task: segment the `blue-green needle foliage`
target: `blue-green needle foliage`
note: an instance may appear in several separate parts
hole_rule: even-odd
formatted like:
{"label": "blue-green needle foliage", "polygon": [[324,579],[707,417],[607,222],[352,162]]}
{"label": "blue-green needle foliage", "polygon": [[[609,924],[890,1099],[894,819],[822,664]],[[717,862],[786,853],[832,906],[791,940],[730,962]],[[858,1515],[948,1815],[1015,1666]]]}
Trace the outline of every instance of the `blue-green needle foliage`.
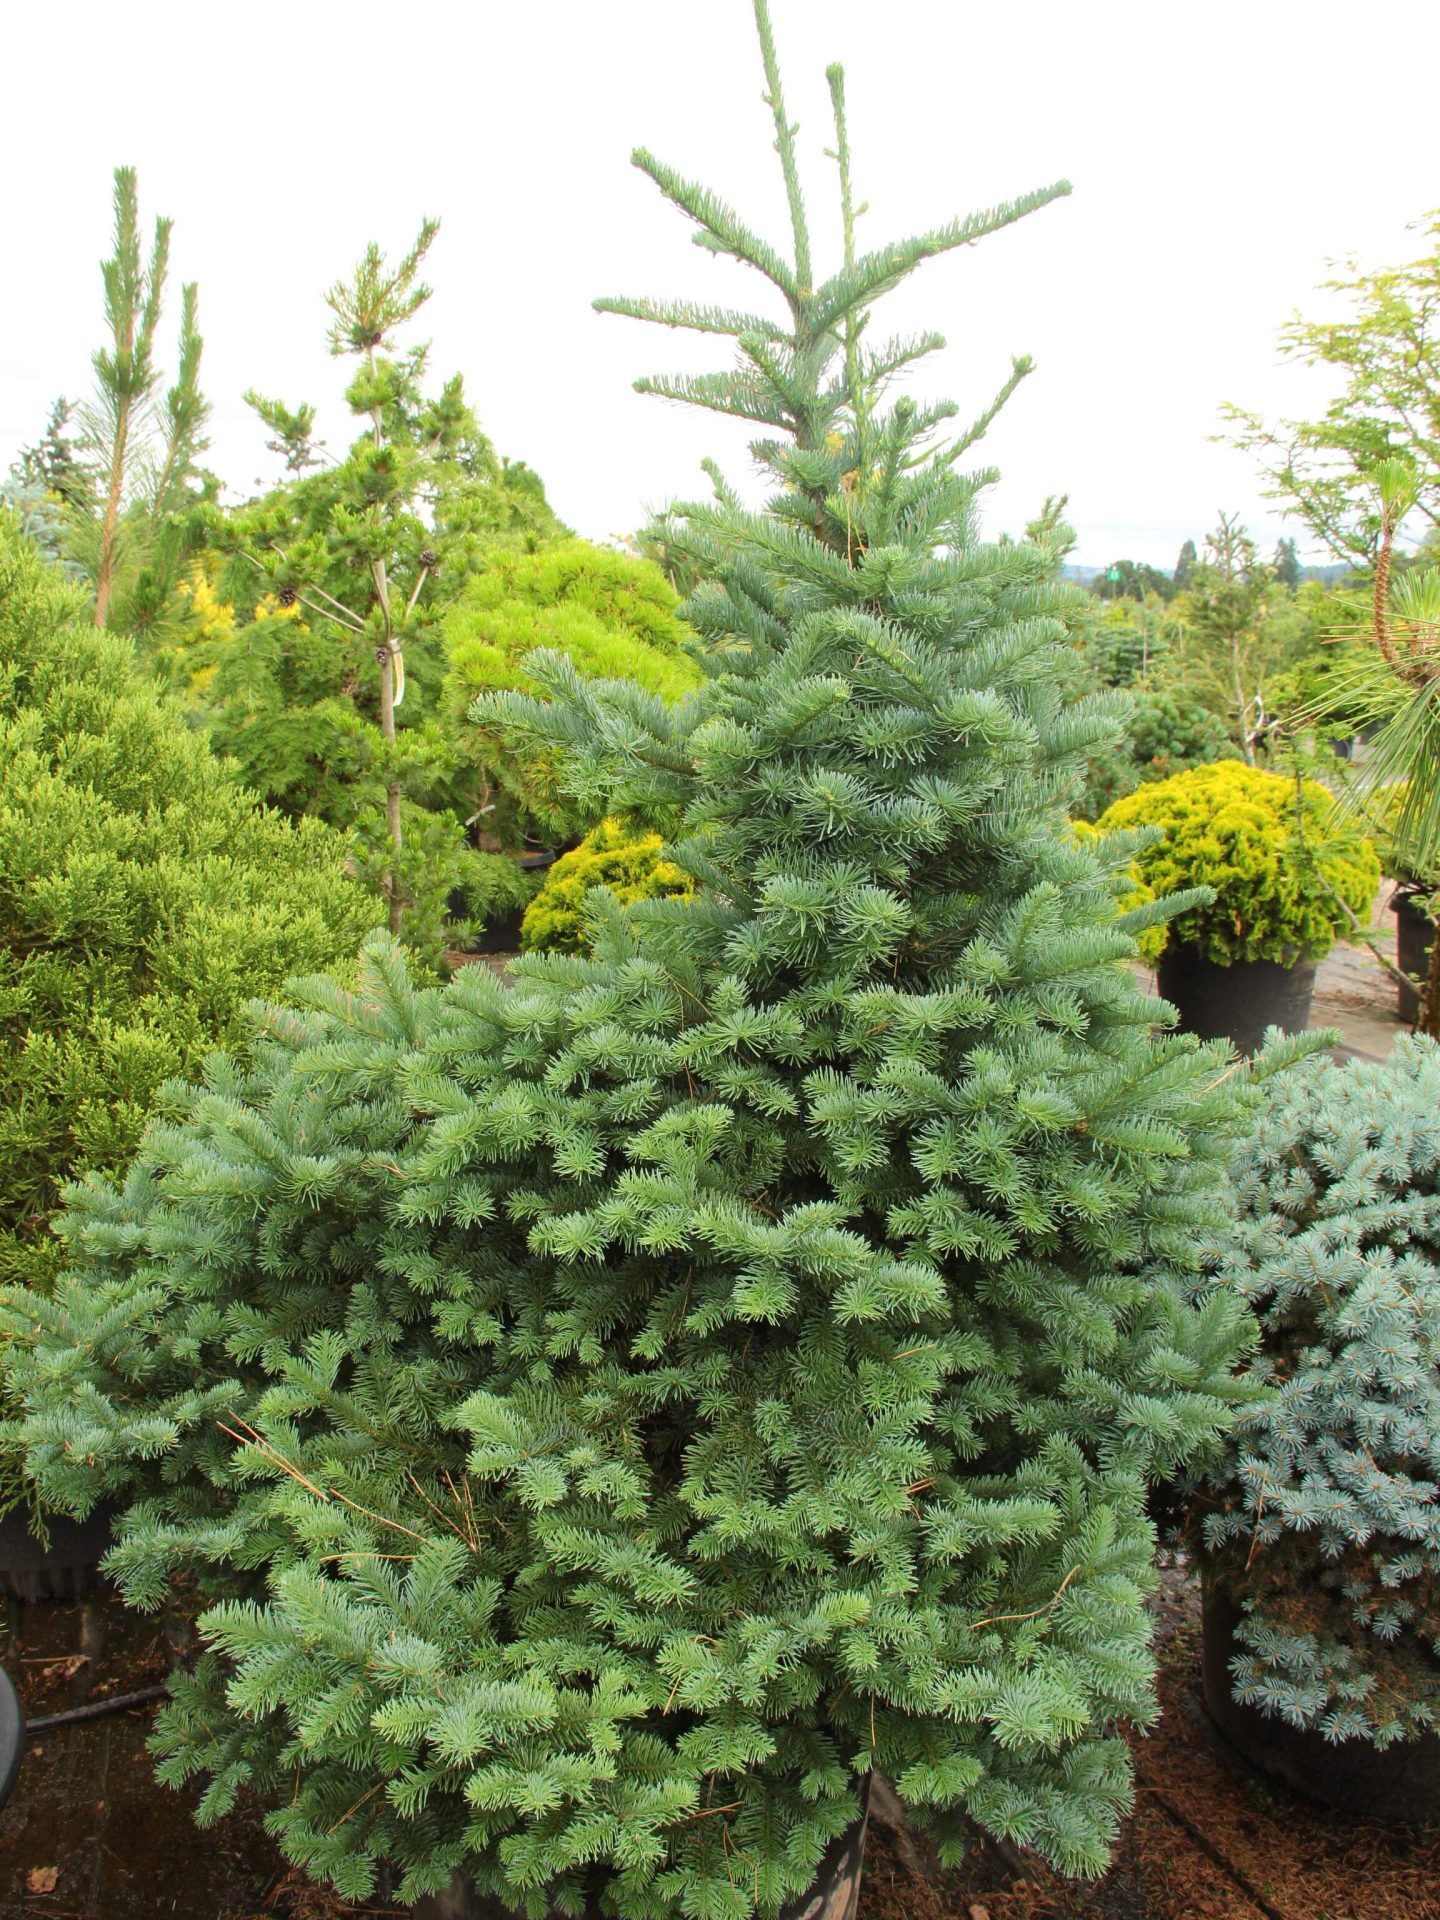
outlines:
{"label": "blue-green needle foliage", "polygon": [[1258,1311],[1265,1335],[1256,1374],[1277,1390],[1244,1412],[1200,1501],[1215,1577],[1228,1583],[1246,1608],[1233,1674],[1237,1698],[1336,1741],[1360,1737],[1382,1747],[1440,1724],[1440,1045],[1407,1035],[1384,1064],[1312,1062],[1275,1080],[1259,1124],[1237,1156],[1240,1253],[1222,1277]]}
{"label": "blue-green needle foliage", "polygon": [[1029,199],[815,275],[764,7],[756,8],[795,234],[784,259],[710,195],[643,161],[713,249],[752,263],[783,297],[780,322],[656,310],[740,338],[742,369],[687,391],[774,430],[757,448],[779,491],[763,513],[720,499],[675,521],[705,577],[686,612],[707,640],[704,686],[677,702],[577,676],[561,655],[531,661],[543,697],[497,696],[488,710],[544,741],[597,806],[682,822],[674,856],[699,884],[695,899],[599,907],[593,958],[526,958],[504,986],[478,967],[421,992],[380,944],[354,997],[320,984],[151,1136],[120,1193],[92,1182],[68,1217],[73,1273],[55,1297],[8,1314],[31,1463],[49,1500],[78,1510],[106,1490],[135,1499],[112,1565],[135,1602],[155,1605],[178,1575],[220,1597],[203,1622],[210,1651],[161,1720],[164,1777],[206,1776],[206,1818],[255,1786],[289,1855],[358,1897],[388,1860],[402,1901],[459,1873],[533,1915],[592,1897],[624,1920],[773,1917],[855,1813],[858,1778],[878,1766],[953,1852],[966,1814],[1078,1872],[1099,1870],[1131,1780],[1117,1721],[1153,1714],[1144,1483],[1207,1444],[1223,1419],[1244,1311],[1220,1289],[1192,1308],[1194,1246],[1212,1229],[1235,1086],[1219,1051],[1165,1035],[1125,963],[1153,907],[1121,917],[1125,880],[1067,832],[1064,810],[1109,715],[1061,708],[1053,554],[980,543],[958,439],[934,438],[945,411],[884,402],[886,376],[926,343],[870,351],[862,326],[871,303],[927,255],[965,244],[1050,196]]}

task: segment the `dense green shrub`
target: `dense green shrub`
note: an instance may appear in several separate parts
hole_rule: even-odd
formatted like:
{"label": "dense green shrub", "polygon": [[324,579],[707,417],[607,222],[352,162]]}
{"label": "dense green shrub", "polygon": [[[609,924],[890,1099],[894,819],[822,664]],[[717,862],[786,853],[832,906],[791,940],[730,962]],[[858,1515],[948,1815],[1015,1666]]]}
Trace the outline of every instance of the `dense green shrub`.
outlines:
{"label": "dense green shrub", "polygon": [[240,1035],[240,1008],[255,994],[274,993],[289,975],[352,960],[375,911],[344,869],[344,844],[316,822],[298,829],[264,811],[136,669],[127,643],[94,630],[80,598],[0,514],[0,1271],[39,1274],[51,1251],[46,1229],[61,1183],[86,1167],[118,1168],[130,1157],[161,1083]]}
{"label": "dense green shrub", "polygon": [[1143,787],[1112,805],[1095,824],[1104,834],[1147,828],[1161,830],[1134,857],[1136,879],[1160,897],[1199,887],[1214,889],[1211,903],[1193,905],[1169,922],[1168,943],[1194,946],[1219,965],[1259,959],[1285,964],[1321,958],[1351,923],[1350,914],[1367,919],[1381,875],[1373,846],[1357,829],[1335,818],[1332,798],[1317,782],[1293,778],[1224,760]]}
{"label": "dense green shrub", "polygon": [[1239,1251],[1220,1277],[1259,1314],[1264,1342],[1255,1377],[1274,1390],[1243,1412],[1199,1504],[1215,1577],[1243,1601],[1242,1651],[1232,1664],[1237,1698],[1334,1739],[1364,1738],[1380,1746],[1440,1723],[1440,1045],[1404,1035],[1386,1063],[1311,1061],[1274,1079],[1255,1131],[1237,1156]]}
{"label": "dense green shrub", "polygon": [[1083,811],[1090,819],[1142,785],[1163,780],[1189,768],[1231,758],[1234,750],[1223,722],[1214,713],[1182,692],[1134,688],[1130,695],[1132,703],[1123,747],[1097,756],[1088,771]]}
{"label": "dense green shrub", "polygon": [[663,856],[662,835],[630,827],[620,820],[608,817],[554,864],[525,913],[521,929],[521,948],[526,951],[582,952],[588,949],[586,897],[594,888],[603,888],[623,904],[692,892],[691,878]]}
{"label": "dense green shrub", "polygon": [[703,677],[685,647],[694,640],[678,615],[678,598],[654,562],[575,539],[527,553],[497,553],[445,618],[443,633],[446,662],[445,702],[467,781],[470,808],[483,809],[486,832],[513,846],[528,832],[565,840],[594,823],[595,815],[557,786],[553,755],[519,740],[492,711],[475,711],[476,696],[506,690],[531,691],[533,684],[524,662],[539,647],[563,652],[583,678],[626,680],[673,704],[698,687]]}

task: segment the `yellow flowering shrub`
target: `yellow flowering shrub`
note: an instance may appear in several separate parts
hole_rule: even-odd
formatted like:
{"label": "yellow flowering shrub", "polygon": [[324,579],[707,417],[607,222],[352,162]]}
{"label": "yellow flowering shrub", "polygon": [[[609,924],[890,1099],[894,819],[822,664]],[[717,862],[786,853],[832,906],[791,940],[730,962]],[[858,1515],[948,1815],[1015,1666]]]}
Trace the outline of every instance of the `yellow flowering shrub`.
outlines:
{"label": "yellow flowering shrub", "polygon": [[645,899],[694,893],[693,882],[674,864],[662,858],[663,842],[659,833],[634,830],[615,817],[608,817],[550,867],[545,881],[523,916],[520,939],[523,951],[586,951],[584,902],[591,889],[603,886],[625,904]]}
{"label": "yellow flowering shrub", "polygon": [[1095,824],[1101,834],[1159,827],[1160,835],[1135,854],[1132,867],[1137,885],[1160,897],[1200,886],[1214,890],[1213,902],[1191,907],[1168,923],[1167,944],[1192,946],[1220,965],[1260,959],[1286,964],[1321,958],[1350,924],[1349,914],[1366,921],[1380,879],[1380,865],[1372,842],[1336,812],[1332,797],[1321,784],[1269,772],[1231,760],[1198,767],[1141,788],[1113,804]]}

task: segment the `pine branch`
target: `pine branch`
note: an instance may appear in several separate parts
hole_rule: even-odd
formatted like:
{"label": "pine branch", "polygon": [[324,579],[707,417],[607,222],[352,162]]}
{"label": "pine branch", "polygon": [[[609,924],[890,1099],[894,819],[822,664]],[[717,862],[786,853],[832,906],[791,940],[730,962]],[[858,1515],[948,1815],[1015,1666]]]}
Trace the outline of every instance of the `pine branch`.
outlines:
{"label": "pine branch", "polygon": [[781,327],[759,315],[684,301],[668,302],[646,298],[600,297],[591,302],[595,311],[635,318],[674,328],[735,337],[751,334],[779,343],[786,343],[792,337]]}
{"label": "pine branch", "polygon": [[821,285],[805,315],[807,326],[817,333],[835,326],[846,312],[872,304],[883,294],[892,290],[923,261],[971,244],[1020,220],[1071,191],[1070,183],[1062,181],[991,208],[953,221],[939,228],[866,255]]}
{"label": "pine branch", "polygon": [[768,0],[754,0],[754,13],[761,49],[767,88],[766,103],[771,109],[776,131],[776,150],[780,157],[787,200],[790,212],[795,259],[795,274],[799,299],[805,301],[813,284],[810,242],[794,145],[795,127],[788,121],[768,11]]}
{"label": "pine branch", "polygon": [[735,211],[702,185],[685,180],[643,148],[634,151],[631,162],[655,182],[663,194],[688,215],[700,230],[693,237],[695,244],[740,259],[761,273],[784,294],[793,311],[797,310],[798,290],[794,274],[780,256],[765,242],[742,223]]}

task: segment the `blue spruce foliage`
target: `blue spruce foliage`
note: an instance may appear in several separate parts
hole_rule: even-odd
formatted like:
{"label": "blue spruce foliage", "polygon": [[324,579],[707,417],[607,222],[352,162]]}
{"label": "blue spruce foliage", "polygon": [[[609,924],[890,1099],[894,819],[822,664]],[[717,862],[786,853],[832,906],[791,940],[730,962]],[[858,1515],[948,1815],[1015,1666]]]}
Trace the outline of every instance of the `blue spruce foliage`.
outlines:
{"label": "blue spruce foliage", "polygon": [[1312,1062],[1274,1079],[1257,1128],[1237,1154],[1240,1247],[1219,1278],[1258,1313],[1264,1336],[1255,1377],[1273,1390],[1243,1411],[1199,1502],[1214,1578],[1230,1587],[1246,1609],[1233,1670],[1236,1698],[1335,1741],[1359,1738],[1381,1747],[1436,1726],[1440,1712],[1440,1045],[1407,1035],[1384,1064]]}

